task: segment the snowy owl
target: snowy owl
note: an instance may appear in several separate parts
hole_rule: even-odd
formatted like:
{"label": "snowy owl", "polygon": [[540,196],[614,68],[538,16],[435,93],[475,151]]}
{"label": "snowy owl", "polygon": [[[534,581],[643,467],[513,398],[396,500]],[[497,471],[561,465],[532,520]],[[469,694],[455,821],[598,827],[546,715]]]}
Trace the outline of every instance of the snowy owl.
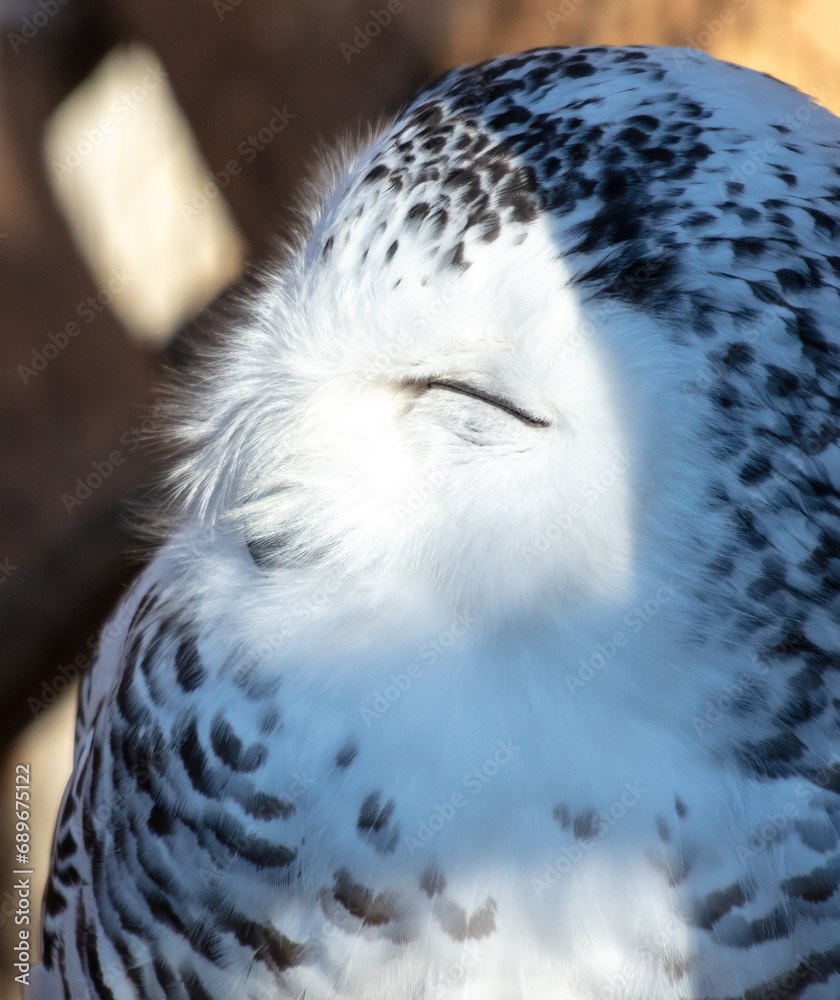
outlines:
{"label": "snowy owl", "polygon": [[545,48],[452,71],[420,93],[382,134],[334,168],[309,213],[305,231],[211,365],[184,392],[177,428],[185,452],[173,476],[169,537],[106,627],[98,659],[81,691],[74,771],[59,818],[44,910],[42,964],[33,971],[29,996],[38,1000],[455,1000],[838,1000],[840,979],[840,122],[791,86],[688,49]]}

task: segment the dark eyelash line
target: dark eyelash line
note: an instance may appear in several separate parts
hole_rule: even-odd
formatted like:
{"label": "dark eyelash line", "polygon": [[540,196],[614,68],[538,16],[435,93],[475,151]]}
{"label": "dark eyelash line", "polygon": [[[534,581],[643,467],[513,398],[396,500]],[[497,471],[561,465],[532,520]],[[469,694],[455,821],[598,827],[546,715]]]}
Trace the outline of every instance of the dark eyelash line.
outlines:
{"label": "dark eyelash line", "polygon": [[546,427],[550,426],[550,421],[522,410],[509,400],[495,396],[473,386],[459,382],[437,379],[426,383],[426,389],[441,388],[474,398],[498,408],[532,426]]}

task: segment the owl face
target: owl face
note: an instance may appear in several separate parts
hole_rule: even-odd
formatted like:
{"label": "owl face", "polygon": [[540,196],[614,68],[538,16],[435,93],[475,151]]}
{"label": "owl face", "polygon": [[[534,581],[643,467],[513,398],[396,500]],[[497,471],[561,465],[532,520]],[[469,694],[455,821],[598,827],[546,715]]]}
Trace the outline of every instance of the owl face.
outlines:
{"label": "owl face", "polygon": [[[260,434],[275,436],[269,463],[263,465],[249,495],[262,499],[239,506],[251,537],[266,540],[265,572],[279,574],[321,557],[349,567],[358,578],[400,580],[399,586],[475,613],[510,616],[560,609],[621,587],[632,559],[631,465],[621,401],[614,390],[597,317],[584,312],[548,232],[533,231],[514,251],[520,264],[512,271],[507,248],[489,248],[465,270],[423,274],[422,266],[360,282],[338,272],[313,283],[302,280],[290,291],[288,311],[275,319],[277,369],[266,382],[265,397],[279,400],[262,414]],[[283,412],[275,427],[267,427],[265,413]]]}

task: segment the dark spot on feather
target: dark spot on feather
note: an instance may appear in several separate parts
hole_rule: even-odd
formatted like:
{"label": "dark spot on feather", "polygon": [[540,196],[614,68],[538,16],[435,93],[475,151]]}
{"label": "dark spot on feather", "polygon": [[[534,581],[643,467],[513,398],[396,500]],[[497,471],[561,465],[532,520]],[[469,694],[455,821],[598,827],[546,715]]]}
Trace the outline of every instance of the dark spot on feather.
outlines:
{"label": "dark spot on feather", "polygon": [[335,873],[334,878],[333,898],[351,914],[362,920],[363,924],[369,926],[380,926],[390,923],[397,915],[396,899],[392,893],[380,893],[375,895],[371,890],[353,879],[348,869],[342,868]]}
{"label": "dark spot on feather", "polygon": [[196,641],[194,637],[188,636],[182,640],[176,652],[175,661],[176,676],[179,684],[184,691],[189,693],[201,686],[206,677],[206,672],[200,660]]}
{"label": "dark spot on feather", "polygon": [[221,713],[217,713],[212,722],[210,734],[212,747],[217,757],[224,763],[233,770],[246,773],[252,772],[261,766],[267,756],[267,749],[263,744],[257,743],[251,745],[246,748],[231,726]]}
{"label": "dark spot on feather", "polygon": [[349,743],[339,751],[336,756],[336,766],[343,769],[347,768],[356,758],[358,754],[358,749],[354,744]]}
{"label": "dark spot on feather", "polygon": [[561,826],[562,830],[567,830],[571,826],[572,820],[572,814],[567,804],[561,803],[554,807],[552,814],[554,818]]}
{"label": "dark spot on feather", "polygon": [[389,799],[385,805],[380,808],[380,793],[376,791],[369,794],[365,799],[360,809],[357,824],[360,833],[369,831],[380,832],[388,826],[395,805],[393,799]]}
{"label": "dark spot on feather", "polygon": [[574,817],[573,832],[575,838],[585,842],[593,839],[599,835],[602,829],[602,822],[593,808],[583,810]]}
{"label": "dark spot on feather", "polygon": [[426,893],[429,898],[444,893],[446,886],[446,880],[442,871],[436,867],[432,867],[425,870],[421,875],[419,881],[419,888]]}

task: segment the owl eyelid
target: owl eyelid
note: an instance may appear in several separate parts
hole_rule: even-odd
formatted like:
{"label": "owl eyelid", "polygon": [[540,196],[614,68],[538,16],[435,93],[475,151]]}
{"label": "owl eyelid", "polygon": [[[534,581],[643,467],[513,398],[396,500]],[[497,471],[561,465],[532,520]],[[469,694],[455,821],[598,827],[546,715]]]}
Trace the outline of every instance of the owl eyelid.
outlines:
{"label": "owl eyelid", "polygon": [[474,398],[505,411],[528,425],[542,427],[550,427],[550,421],[521,409],[508,399],[500,397],[471,385],[459,381],[436,379],[426,383],[426,389],[441,388]]}

